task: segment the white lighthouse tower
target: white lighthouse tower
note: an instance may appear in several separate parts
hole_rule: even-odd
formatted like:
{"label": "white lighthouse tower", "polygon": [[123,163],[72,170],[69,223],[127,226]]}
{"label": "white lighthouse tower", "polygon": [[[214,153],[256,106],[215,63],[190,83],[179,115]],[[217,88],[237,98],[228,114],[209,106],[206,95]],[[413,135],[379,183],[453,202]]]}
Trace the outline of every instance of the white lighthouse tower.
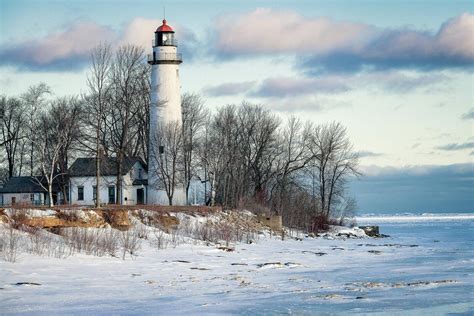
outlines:
{"label": "white lighthouse tower", "polygon": [[[160,127],[170,123],[182,124],[182,117],[180,87],[179,72],[179,66],[182,62],[181,54],[177,50],[177,43],[174,30],[168,25],[166,20],[163,20],[163,24],[156,29],[153,44],[153,53],[148,55],[148,63],[152,65],[151,86],[150,122],[149,139],[148,176],[147,204],[168,204],[168,198],[164,188],[160,188],[158,179],[159,161],[157,155],[162,155],[167,148],[155,140]],[[175,189],[173,200],[173,204],[185,204],[184,191],[181,185]]]}

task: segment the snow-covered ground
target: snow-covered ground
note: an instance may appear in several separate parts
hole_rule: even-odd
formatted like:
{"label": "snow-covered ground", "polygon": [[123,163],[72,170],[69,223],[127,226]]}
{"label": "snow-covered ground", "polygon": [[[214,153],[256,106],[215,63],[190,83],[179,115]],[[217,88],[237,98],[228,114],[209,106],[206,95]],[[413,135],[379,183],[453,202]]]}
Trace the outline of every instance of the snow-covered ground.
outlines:
{"label": "snow-covered ground", "polygon": [[221,314],[225,313],[254,314],[294,313],[301,314],[354,313],[440,315],[448,313],[473,314],[474,253],[472,248],[474,221],[449,222],[425,224],[421,227],[411,224],[381,226],[381,233],[391,234],[390,238],[335,238],[340,229],[324,238],[281,239],[275,236],[260,236],[256,244],[237,243],[234,251],[219,250],[218,246],[189,241],[174,247],[159,249],[150,242],[143,242],[137,256],[124,259],[109,256],[97,257],[77,253],[64,259],[21,254],[16,263],[0,261],[0,314],[182,314]]}

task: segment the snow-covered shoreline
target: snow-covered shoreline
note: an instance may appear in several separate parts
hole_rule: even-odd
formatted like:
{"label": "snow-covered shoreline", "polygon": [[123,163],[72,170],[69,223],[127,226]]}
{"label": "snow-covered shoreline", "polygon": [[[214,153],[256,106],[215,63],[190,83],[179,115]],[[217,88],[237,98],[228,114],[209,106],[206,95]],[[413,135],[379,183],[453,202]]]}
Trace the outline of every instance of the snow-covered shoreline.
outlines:
{"label": "snow-covered shoreline", "polygon": [[[164,250],[152,242],[153,234],[143,241],[136,255],[125,257],[104,255],[95,257],[78,251],[63,259],[22,252],[16,263],[0,262],[0,309],[2,314],[159,314],[306,314],[349,313],[362,314],[381,313],[444,314],[450,312],[470,313],[474,311],[469,295],[472,291],[474,254],[470,248],[472,227],[472,221],[458,221],[434,222],[434,228],[419,235],[410,227],[400,226],[403,231],[387,231],[381,225],[381,233],[388,233],[389,238],[367,238],[359,228],[332,227],[330,231],[315,238],[300,233],[284,240],[278,234],[260,232],[257,239],[249,242],[233,242],[227,247],[186,237],[175,243],[171,243],[172,235],[164,233],[170,242]],[[207,223],[202,217],[188,217],[180,215],[182,222],[190,219],[195,223]],[[451,235],[450,231],[466,235],[463,240]],[[397,224],[390,224],[387,228],[394,229]],[[403,228],[413,235],[404,234]]]}

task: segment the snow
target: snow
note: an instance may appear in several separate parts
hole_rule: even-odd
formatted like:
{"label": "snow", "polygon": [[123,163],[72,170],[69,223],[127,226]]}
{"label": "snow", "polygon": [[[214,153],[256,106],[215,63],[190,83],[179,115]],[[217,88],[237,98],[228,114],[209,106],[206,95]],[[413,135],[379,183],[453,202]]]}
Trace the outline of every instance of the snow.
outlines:
{"label": "snow", "polygon": [[[312,238],[301,234],[299,239],[286,239],[268,234],[261,234],[258,242],[250,244],[240,243],[230,245],[236,250],[230,252],[219,250],[217,245],[185,238],[175,247],[170,243],[166,249],[158,249],[153,241],[153,234],[143,241],[137,255],[124,259],[108,256],[99,257],[77,253],[64,259],[23,253],[15,263],[0,262],[0,313],[38,314],[222,314],[233,313],[256,314],[292,313],[301,314],[330,313],[385,313],[440,314],[455,312],[468,314],[473,312],[472,294],[474,254],[467,244],[452,240],[451,235],[441,235],[434,239],[440,226],[423,238],[409,236],[396,230],[411,231],[412,227],[390,226],[395,235],[388,238],[367,238],[360,229],[333,227],[325,238]],[[465,221],[452,227],[452,231],[470,232],[474,223]],[[201,216],[178,215],[197,222],[203,221]],[[356,235],[355,238],[340,237],[340,233]],[[454,242],[460,254],[452,254]],[[443,234],[450,226],[443,224]],[[172,235],[164,234],[171,241]]]}
{"label": "snow", "polygon": [[5,211],[8,216],[12,216],[14,212],[15,213],[19,213],[24,214],[29,218],[40,217],[54,216],[57,214],[56,211],[49,209],[42,210],[36,209],[17,210],[15,209],[6,209]]}
{"label": "snow", "polygon": [[458,221],[462,220],[466,221],[470,221],[474,220],[474,214],[435,214],[425,213],[420,215],[396,215],[374,216],[365,216],[357,217],[356,220],[359,224],[370,222],[371,223],[385,223],[416,222],[449,221]]}

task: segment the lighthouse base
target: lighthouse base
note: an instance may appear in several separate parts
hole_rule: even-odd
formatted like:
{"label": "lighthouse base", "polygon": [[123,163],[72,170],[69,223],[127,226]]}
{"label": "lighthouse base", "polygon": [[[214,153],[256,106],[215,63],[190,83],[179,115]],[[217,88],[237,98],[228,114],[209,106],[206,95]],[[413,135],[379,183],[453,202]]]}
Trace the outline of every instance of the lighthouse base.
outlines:
{"label": "lighthouse base", "polygon": [[[147,204],[150,205],[170,205],[168,197],[165,190],[158,190],[148,187]],[[172,201],[172,205],[186,205],[186,196],[184,188],[181,186],[175,188]]]}

